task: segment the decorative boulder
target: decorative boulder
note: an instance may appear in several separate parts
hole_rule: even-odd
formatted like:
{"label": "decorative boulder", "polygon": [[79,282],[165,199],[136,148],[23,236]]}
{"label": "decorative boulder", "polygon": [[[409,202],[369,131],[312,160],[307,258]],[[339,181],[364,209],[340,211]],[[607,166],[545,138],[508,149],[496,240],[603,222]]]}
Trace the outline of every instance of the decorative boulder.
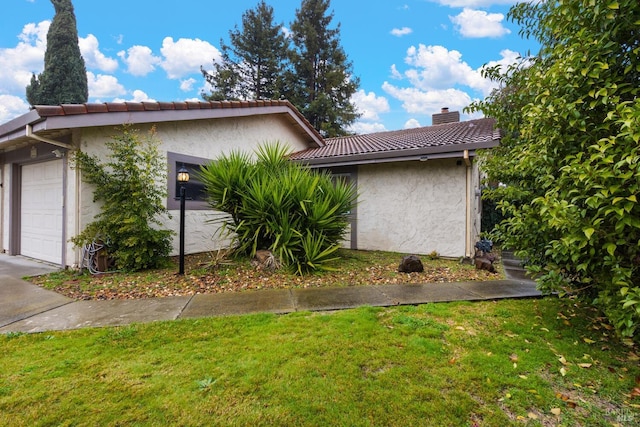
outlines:
{"label": "decorative boulder", "polygon": [[495,273],[497,272],[493,264],[496,258],[490,254],[485,256],[479,256],[474,259],[476,269],[489,271],[491,273]]}
{"label": "decorative boulder", "polygon": [[403,257],[398,268],[399,272],[407,273],[418,272],[423,272],[424,268],[422,263],[420,259],[415,255],[409,255]]}
{"label": "decorative boulder", "polygon": [[279,269],[281,265],[277,258],[268,250],[257,250],[255,255],[251,262],[251,263],[256,269],[263,270],[271,270],[271,271]]}

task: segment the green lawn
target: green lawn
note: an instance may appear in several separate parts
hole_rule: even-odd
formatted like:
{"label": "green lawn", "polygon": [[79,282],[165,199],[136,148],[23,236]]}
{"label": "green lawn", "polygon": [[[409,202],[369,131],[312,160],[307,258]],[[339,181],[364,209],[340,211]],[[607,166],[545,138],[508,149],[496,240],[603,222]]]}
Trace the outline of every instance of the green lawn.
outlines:
{"label": "green lawn", "polygon": [[566,300],[544,299],[473,303],[448,303],[386,308],[365,308],[329,313],[264,314],[247,316],[163,322],[125,327],[0,336],[0,424],[8,426],[75,425],[368,426],[502,426],[509,425],[624,426],[640,424],[639,371],[637,350],[608,336],[608,325],[600,323],[594,312]]}

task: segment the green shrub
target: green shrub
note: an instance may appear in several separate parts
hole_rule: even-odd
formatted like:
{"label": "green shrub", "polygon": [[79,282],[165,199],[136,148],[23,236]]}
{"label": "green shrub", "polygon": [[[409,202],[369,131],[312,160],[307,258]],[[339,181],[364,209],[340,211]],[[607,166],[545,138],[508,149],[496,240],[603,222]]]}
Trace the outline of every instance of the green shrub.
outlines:
{"label": "green shrub", "polygon": [[313,171],[288,160],[289,149],[277,142],[260,146],[255,153],[255,160],[248,154],[235,151],[228,155],[224,155],[202,168],[201,175],[211,207],[229,215],[216,219],[222,223],[222,230],[233,232],[238,251],[252,256],[258,249],[269,249],[279,258],[280,262],[301,274],[309,271],[328,268],[327,264],[332,260],[349,222],[348,216],[356,197],[355,188],[341,180],[334,180],[329,173]]}
{"label": "green shrub", "polygon": [[114,260],[118,269],[131,271],[157,267],[165,260],[171,249],[171,231],[154,228],[153,225],[160,226],[159,215],[168,213],[163,203],[167,193],[157,184],[166,182],[166,169],[159,152],[154,128],[145,139],[140,137],[136,131],[124,126],[120,135],[113,136],[106,144],[110,151],[107,162],[101,163],[99,158],[80,151],[75,152],[74,164],[82,173],[83,181],[95,185],[94,202],[102,202],[101,211],[94,222],[90,223],[79,235],[71,239],[76,246],[82,246],[95,240],[101,240],[107,245],[109,254]]}

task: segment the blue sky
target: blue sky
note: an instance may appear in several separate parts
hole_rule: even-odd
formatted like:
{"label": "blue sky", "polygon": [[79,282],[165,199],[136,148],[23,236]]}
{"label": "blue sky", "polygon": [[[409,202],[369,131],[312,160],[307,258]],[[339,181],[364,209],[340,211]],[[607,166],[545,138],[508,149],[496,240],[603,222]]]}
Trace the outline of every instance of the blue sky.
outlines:
{"label": "blue sky", "polygon": [[[340,24],[340,41],[353,65],[354,74],[360,78],[360,89],[352,98],[362,115],[351,131],[363,133],[431,125],[431,115],[444,107],[460,111],[473,100],[484,98],[496,84],[480,77],[480,69],[485,64],[510,64],[520,55],[537,52],[537,44],[519,37],[517,27],[506,19],[507,10],[516,0],[331,0],[331,9],[334,13],[333,26]],[[200,66],[211,70],[214,59],[219,58],[220,38],[228,42],[228,32],[241,22],[242,13],[258,5],[258,0],[213,1],[208,0],[73,0],[81,50],[87,66],[90,102],[135,101],[170,101],[201,100],[200,93],[209,91],[200,72]],[[3,0],[3,12],[0,16],[0,124],[28,112],[24,89],[33,74],[42,72],[47,30],[55,12],[50,0]],[[274,8],[276,20],[287,31],[302,0],[267,0]]]}

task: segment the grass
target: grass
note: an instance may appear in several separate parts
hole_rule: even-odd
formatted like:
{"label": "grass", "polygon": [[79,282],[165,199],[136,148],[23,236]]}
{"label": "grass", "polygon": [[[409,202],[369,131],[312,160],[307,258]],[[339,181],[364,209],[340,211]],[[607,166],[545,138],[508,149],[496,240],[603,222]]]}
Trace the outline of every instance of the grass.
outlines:
{"label": "grass", "polygon": [[420,257],[426,270],[422,273],[402,273],[396,272],[403,254],[375,251],[339,250],[340,260],[331,266],[336,270],[321,272],[301,277],[284,271],[273,272],[256,269],[247,258],[229,259],[219,257],[217,253],[198,254],[186,258],[184,276],[176,276],[177,265],[174,261],[167,268],[135,273],[113,273],[93,276],[87,273],[80,275],[70,270],[30,279],[36,284],[76,299],[118,299],[192,295],[198,293],[236,292],[262,289],[334,286],[350,286],[382,284],[434,282],[438,283],[458,281],[481,280],[503,278],[502,274],[492,274],[483,270],[476,270],[473,265],[461,264],[458,260],[442,259],[432,255]]}
{"label": "grass", "polygon": [[558,426],[628,426],[640,423],[640,372],[638,350],[611,337],[609,327],[594,311],[572,300],[543,299],[469,303],[465,302],[384,308],[363,308],[330,313],[265,314],[132,325],[124,327],[31,334],[0,335],[0,425],[21,426],[69,425],[356,426]]}

